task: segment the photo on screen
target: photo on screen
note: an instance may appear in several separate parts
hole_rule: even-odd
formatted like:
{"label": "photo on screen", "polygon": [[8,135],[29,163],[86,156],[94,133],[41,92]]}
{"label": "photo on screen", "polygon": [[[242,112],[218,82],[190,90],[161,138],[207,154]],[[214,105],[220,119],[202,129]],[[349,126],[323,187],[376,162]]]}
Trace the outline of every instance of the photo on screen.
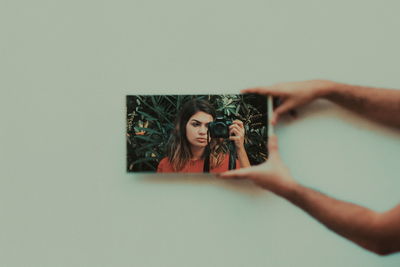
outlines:
{"label": "photo on screen", "polygon": [[268,138],[268,118],[267,97],[254,94],[236,94],[214,95],[126,95],[126,110],[127,172],[182,173],[216,173],[260,164],[266,160],[268,156],[267,144]]}

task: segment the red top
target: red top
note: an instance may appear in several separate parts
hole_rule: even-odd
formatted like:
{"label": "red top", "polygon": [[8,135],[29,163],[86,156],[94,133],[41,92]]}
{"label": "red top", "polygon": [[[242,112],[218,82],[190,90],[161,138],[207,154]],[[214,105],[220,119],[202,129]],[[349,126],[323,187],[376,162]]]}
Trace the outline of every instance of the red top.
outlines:
{"label": "red top", "polygon": [[[202,173],[203,171],[204,163],[204,159],[200,159],[196,160],[191,160],[186,164],[182,170],[178,171],[180,173]],[[169,162],[168,157],[164,157],[160,162],[157,169],[157,172],[164,173],[171,173],[178,172],[173,170],[172,166]],[[210,173],[217,173],[224,172],[228,170],[229,160],[229,156],[225,156],[225,157],[223,161],[219,167],[213,168],[210,169]],[[240,169],[240,165],[238,160],[236,160],[236,169]]]}

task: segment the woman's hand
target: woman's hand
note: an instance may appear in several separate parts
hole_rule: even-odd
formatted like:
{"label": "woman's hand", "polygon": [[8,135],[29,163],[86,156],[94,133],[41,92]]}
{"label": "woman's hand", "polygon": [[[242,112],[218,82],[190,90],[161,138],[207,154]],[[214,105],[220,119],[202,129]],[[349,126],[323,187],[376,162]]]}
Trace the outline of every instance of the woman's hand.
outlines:
{"label": "woman's hand", "polygon": [[233,141],[234,141],[237,151],[244,150],[244,143],[245,131],[243,122],[239,120],[234,120],[232,125],[229,126],[229,131],[230,135],[229,139]]}

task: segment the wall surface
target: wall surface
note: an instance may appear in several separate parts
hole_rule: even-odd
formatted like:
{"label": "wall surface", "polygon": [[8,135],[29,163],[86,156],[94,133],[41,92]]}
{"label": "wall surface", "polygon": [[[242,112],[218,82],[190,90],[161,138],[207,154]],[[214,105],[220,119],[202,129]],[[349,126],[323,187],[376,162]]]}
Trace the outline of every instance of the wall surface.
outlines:
{"label": "wall surface", "polygon": [[[244,181],[221,181],[209,176],[171,176],[139,175],[126,173],[125,144],[125,95],[147,93],[161,94],[190,93],[238,93],[241,88],[278,82],[322,78],[354,84],[400,88],[399,64],[400,28],[399,1],[346,0],[326,1],[248,0],[159,1],[129,0],[101,1],[86,0],[52,1],[47,0],[21,1],[1,0],[0,5],[0,163],[0,266],[150,266],[230,266],[333,266],[400,266],[400,254],[380,257],[364,250],[331,232],[297,208],[285,201]],[[319,101],[299,111],[300,119],[284,119],[277,128],[282,157],[298,181],[334,197],[383,211],[399,204],[399,187],[400,131],[375,124],[327,102]]]}

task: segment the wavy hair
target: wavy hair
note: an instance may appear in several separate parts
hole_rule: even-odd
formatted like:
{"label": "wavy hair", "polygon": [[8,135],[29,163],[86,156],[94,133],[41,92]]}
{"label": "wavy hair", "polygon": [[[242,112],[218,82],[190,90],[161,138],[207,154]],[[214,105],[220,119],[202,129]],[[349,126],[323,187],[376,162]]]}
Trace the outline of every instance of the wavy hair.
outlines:
{"label": "wavy hair", "polygon": [[[173,169],[177,172],[183,169],[186,164],[192,157],[189,140],[187,140],[186,133],[186,126],[190,118],[196,113],[201,111],[211,115],[215,120],[216,116],[216,112],[213,106],[208,101],[196,99],[194,99],[185,103],[182,107],[176,118],[174,128],[167,144],[167,149],[166,154]],[[210,168],[214,168],[220,166],[224,159],[227,150],[221,141],[215,139],[211,139],[210,146]],[[201,159],[205,159],[205,153],[204,152]]]}

